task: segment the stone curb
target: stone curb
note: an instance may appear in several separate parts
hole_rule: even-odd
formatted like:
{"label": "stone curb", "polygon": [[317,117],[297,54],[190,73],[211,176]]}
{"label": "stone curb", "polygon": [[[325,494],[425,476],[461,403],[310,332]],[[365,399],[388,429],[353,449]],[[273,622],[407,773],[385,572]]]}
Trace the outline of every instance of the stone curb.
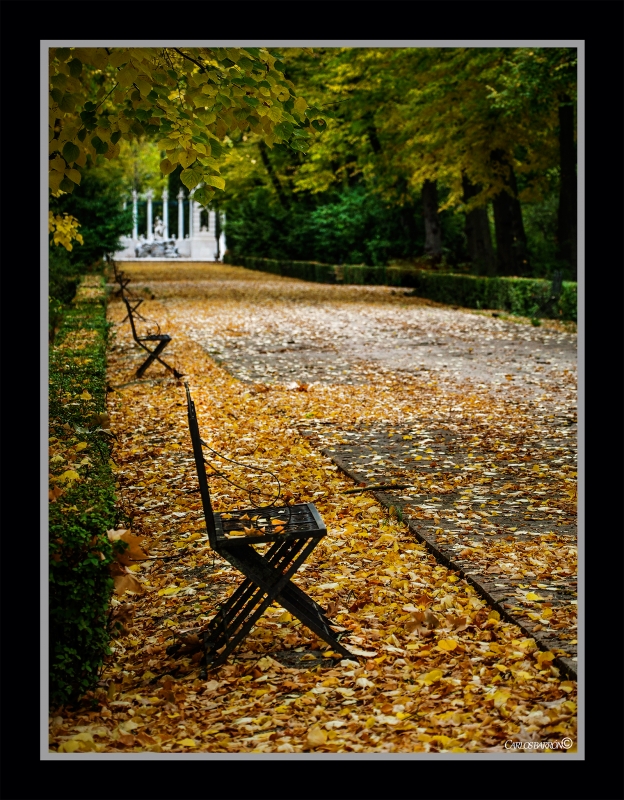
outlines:
{"label": "stone curb", "polygon": [[[527,638],[533,638],[539,649],[545,651],[549,651],[549,645],[524,625],[522,621],[516,618],[498,601],[488,591],[474,576],[466,574],[463,567],[456,563],[444,553],[424,534],[420,531],[417,523],[412,520],[406,520],[408,527],[418,540],[425,544],[440,563],[458,573],[486,600],[489,605],[497,611],[504,620],[519,627]],[[571,680],[577,681],[577,663],[570,658],[558,656],[552,662],[560,671],[562,675]],[[331,459],[339,468],[344,473],[358,485],[361,481],[360,477],[354,474],[342,459],[326,449],[321,449],[322,454]],[[392,504],[386,493],[372,490],[370,492],[378,502],[387,508]]]}

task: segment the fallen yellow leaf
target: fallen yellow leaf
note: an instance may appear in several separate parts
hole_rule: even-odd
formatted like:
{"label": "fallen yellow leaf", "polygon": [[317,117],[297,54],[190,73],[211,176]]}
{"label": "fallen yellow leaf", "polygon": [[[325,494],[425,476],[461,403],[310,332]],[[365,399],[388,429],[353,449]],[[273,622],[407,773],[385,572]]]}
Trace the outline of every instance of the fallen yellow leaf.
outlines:
{"label": "fallen yellow leaf", "polygon": [[537,653],[536,658],[540,666],[545,663],[547,664],[555,659],[555,655],[550,651],[543,652],[541,651]]}
{"label": "fallen yellow leaf", "polygon": [[312,747],[316,747],[324,745],[327,741],[327,733],[318,726],[312,726],[308,731],[306,739],[308,745]]}
{"label": "fallen yellow leaf", "polygon": [[494,702],[494,707],[499,708],[504,705],[505,705],[510,696],[510,691],[506,690],[498,690],[493,696]]}
{"label": "fallen yellow leaf", "polygon": [[438,669],[431,670],[432,671],[421,676],[418,680],[423,682],[428,685],[438,681],[442,678],[443,674],[442,670]]}
{"label": "fallen yellow leaf", "polygon": [[129,574],[114,577],[114,590],[115,594],[120,595],[128,591],[131,591],[139,594],[143,594],[145,590],[142,584],[133,576]]}
{"label": "fallen yellow leaf", "polygon": [[80,475],[74,470],[69,470],[65,471],[62,475],[58,477],[57,481],[75,481],[80,479]]}
{"label": "fallen yellow leaf", "polygon": [[112,529],[106,532],[110,541],[122,541],[129,545],[124,551],[115,553],[116,560],[123,565],[128,566],[137,561],[147,560],[147,555],[141,548],[142,543],[141,539],[126,529]]}

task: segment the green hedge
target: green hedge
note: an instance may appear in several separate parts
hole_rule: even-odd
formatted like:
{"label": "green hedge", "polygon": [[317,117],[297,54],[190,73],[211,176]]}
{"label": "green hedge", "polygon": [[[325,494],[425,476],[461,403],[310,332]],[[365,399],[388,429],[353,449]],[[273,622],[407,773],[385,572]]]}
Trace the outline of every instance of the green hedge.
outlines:
{"label": "green hedge", "polygon": [[552,282],[541,279],[506,277],[489,277],[429,272],[418,270],[411,271],[387,268],[388,285],[411,287],[416,295],[442,303],[470,308],[502,309],[519,316],[556,318],[567,320],[577,320],[577,282],[563,282],[561,295],[556,303],[548,304]]}
{"label": "green hedge", "polygon": [[106,341],[108,326],[106,319],[104,283],[100,275],[90,275],[83,279],[71,306],[64,315],[49,357],[50,500],[49,507],[49,684],[51,705],[75,700],[96,684],[104,656],[109,653],[108,614],[113,583],[108,568],[114,554],[105,532],[116,524],[114,481],[110,461],[110,449],[106,413]]}
{"label": "green hedge", "polygon": [[[267,272],[273,274],[315,282],[330,283],[336,283],[336,266],[316,262],[268,259],[250,256],[236,257],[236,264],[249,269]],[[227,263],[231,263],[228,258],[223,258]]]}
{"label": "green hedge", "polygon": [[246,268],[309,281],[363,285],[386,285],[413,289],[416,295],[442,303],[469,308],[481,308],[504,310],[519,316],[556,318],[566,320],[577,320],[577,282],[563,282],[562,292],[557,303],[547,304],[552,282],[542,279],[507,277],[486,277],[430,271],[391,266],[374,267],[363,265],[332,265],[310,262],[267,259],[256,257],[228,255],[228,262]]}

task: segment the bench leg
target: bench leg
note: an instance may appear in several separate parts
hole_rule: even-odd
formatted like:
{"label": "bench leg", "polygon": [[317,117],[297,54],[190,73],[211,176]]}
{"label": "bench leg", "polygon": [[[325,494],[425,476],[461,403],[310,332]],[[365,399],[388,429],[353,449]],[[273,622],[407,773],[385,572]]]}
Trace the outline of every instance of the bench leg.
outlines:
{"label": "bench leg", "polygon": [[[139,299],[135,306],[131,308],[131,313],[142,321],[146,322],[147,320],[137,311],[138,307],[142,304],[144,298],[139,298]],[[120,324],[122,324],[129,319],[129,314],[126,315]]]}
{"label": "bench leg", "polygon": [[[304,542],[299,541],[279,543],[277,548],[271,548],[273,555],[273,562],[278,568],[268,566],[263,558],[256,553],[251,546],[245,547],[243,552],[234,556],[230,552],[222,553],[247,579],[214,617],[204,635],[204,640],[206,664],[214,667],[224,662],[232,651],[247,634],[256,621],[274,600],[284,584],[310,553],[315,543],[311,542],[311,546],[303,547]],[[250,565],[247,550],[251,550],[265,572],[262,579],[259,574],[258,564]],[[290,562],[290,568],[286,567],[286,575],[282,574],[284,560]]]}
{"label": "bench leg", "polygon": [[182,373],[180,373],[174,368],[169,365],[162,359],[159,356],[169,342],[165,341],[161,341],[158,345],[152,352],[145,345],[141,345],[149,354],[148,358],[145,361],[139,368],[136,373],[137,377],[141,378],[149,366],[152,364],[154,360],[157,360],[170,371],[173,373],[176,378],[182,377]]}
{"label": "bench leg", "polygon": [[[351,653],[339,643],[339,636],[330,628],[331,622],[321,607],[301,589],[289,580],[282,590],[275,599],[285,608],[316,634],[325,641],[334,649],[346,657],[352,657]],[[267,574],[267,568],[261,556],[254,551],[249,554],[251,560],[256,562],[255,569],[266,573],[262,576],[266,579],[270,578],[271,573]]]}
{"label": "bench leg", "polygon": [[306,544],[301,540],[276,543],[265,556],[260,556],[252,547],[238,548],[235,555],[230,551],[223,554],[246,578],[241,585],[221,608],[210,623],[204,634],[204,643],[206,664],[215,667],[224,662],[230,654],[272,602],[277,601],[334,649],[346,657],[353,656],[339,641],[322,609],[298,587],[291,583],[291,578],[316,546],[319,540],[311,540]]}

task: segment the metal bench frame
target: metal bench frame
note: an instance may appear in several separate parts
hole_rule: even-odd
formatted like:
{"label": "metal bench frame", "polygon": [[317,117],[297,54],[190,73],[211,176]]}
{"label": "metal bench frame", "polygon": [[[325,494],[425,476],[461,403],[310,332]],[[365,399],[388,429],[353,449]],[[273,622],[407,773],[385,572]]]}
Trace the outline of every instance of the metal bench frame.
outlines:
{"label": "metal bench frame", "polygon": [[[127,287],[130,281],[124,273],[118,271],[115,263],[113,263],[115,278],[120,287],[116,294],[121,296],[127,310],[127,314],[122,323],[129,320],[134,341],[148,353],[148,357],[139,367],[136,373],[137,377],[141,378],[149,366],[156,360],[173,373],[174,377],[180,378],[184,375],[165,362],[160,355],[171,340],[171,335],[158,333],[141,336],[136,331],[135,316],[145,322],[147,321],[137,310],[144,298],[133,297]],[[158,342],[153,350],[145,342]]]}
{"label": "metal bench frame", "polygon": [[[310,503],[281,507],[245,509],[223,513],[213,513],[198,423],[194,403],[186,383],[188,421],[210,548],[224,558],[245,576],[242,583],[219,609],[203,632],[205,666],[212,669],[225,662],[230,654],[249,632],[254,624],[273,602],[277,602],[322,639],[328,643],[333,651],[352,660],[355,656],[340,643],[341,633],[335,633],[324,610],[290,580],[328,531],[314,505]],[[286,522],[283,533],[261,533],[232,537],[231,532],[240,531],[244,524],[241,518],[255,517],[266,519],[268,530],[272,519]],[[270,547],[262,555],[252,545],[270,543]]]}

